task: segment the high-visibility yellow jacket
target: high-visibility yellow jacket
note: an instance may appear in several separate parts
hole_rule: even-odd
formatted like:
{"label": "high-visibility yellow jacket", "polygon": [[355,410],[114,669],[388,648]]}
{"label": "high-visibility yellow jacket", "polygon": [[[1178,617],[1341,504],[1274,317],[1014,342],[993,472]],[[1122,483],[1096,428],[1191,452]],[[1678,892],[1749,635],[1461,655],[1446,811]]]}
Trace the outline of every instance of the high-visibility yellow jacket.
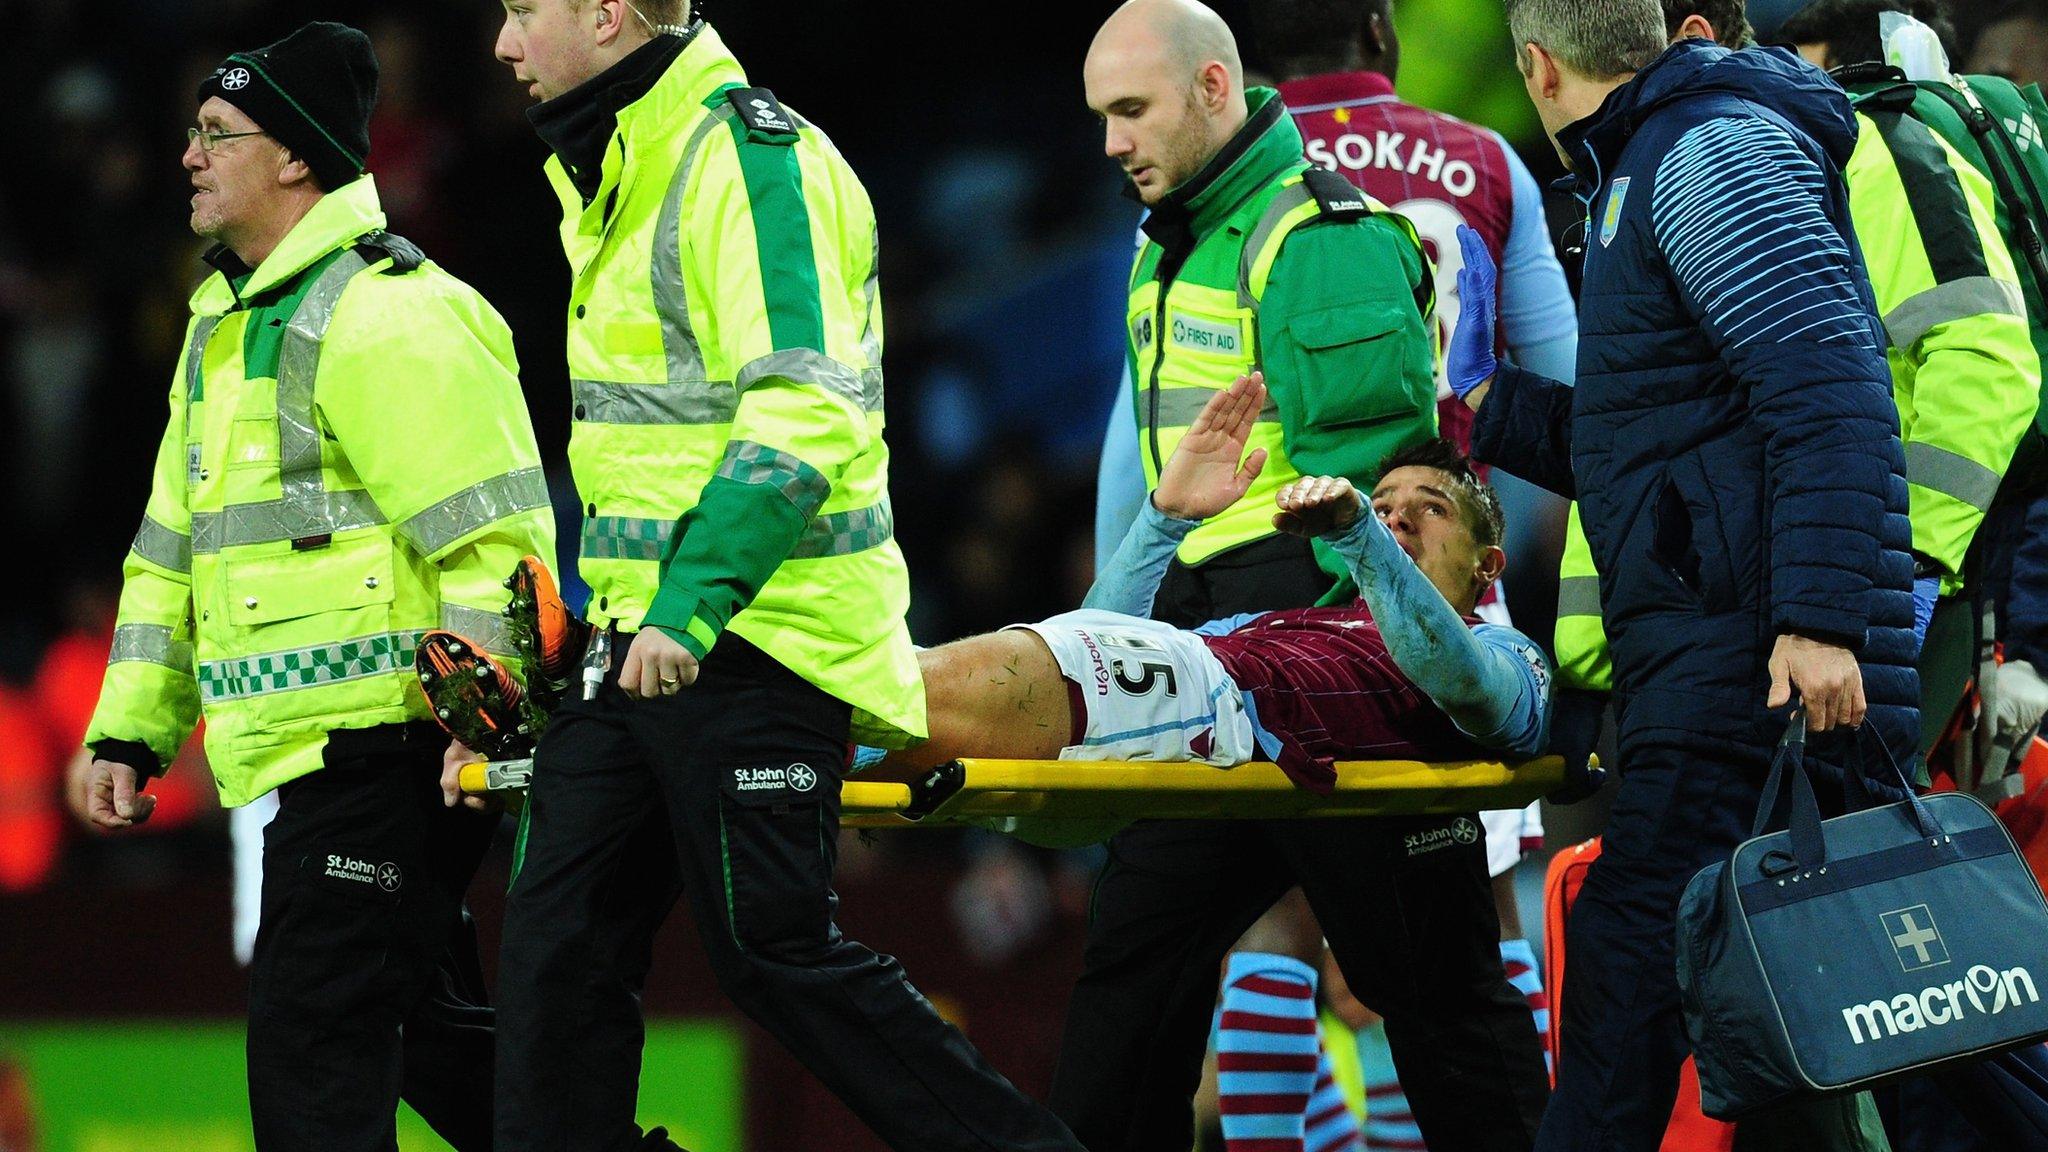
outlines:
{"label": "high-visibility yellow jacket", "polygon": [[86,739],[100,754],[151,771],[168,764],[204,713],[208,756],[225,806],[237,806],[319,767],[328,732],[430,718],[411,663],[421,632],[445,626],[502,649],[503,580],[524,553],[551,555],[554,527],[508,329],[482,296],[382,231],[385,221],[372,179],[366,176],[322,198],[253,271],[218,249],[211,257],[221,269],[198,288],[145,516],[127,560],[117,628],[100,701]]}
{"label": "high-visibility yellow jacket", "polygon": [[[1995,194],[1988,179],[1934,132],[1906,115],[1858,113],[1858,141],[1845,172],[1851,213],[1886,333],[1907,466],[1914,550],[1935,563],[1947,594],[1959,588],[1963,559],[2039,401],[2041,362],[2033,345],[2017,273],[1995,221]],[[1612,682],[1593,561],[1574,507],[1561,565],[1556,647],[1561,684],[1605,692]]]}
{"label": "high-visibility yellow jacket", "polygon": [[1844,175],[1849,187],[1851,210],[1886,332],[1907,467],[1914,549],[1938,565],[1946,594],[1960,587],[1963,559],[2038,404],[2042,368],[2032,341],[2018,275],[1995,218],[1996,194],[1989,180],[1930,128],[1904,114],[1858,112],[1859,138]]}
{"label": "high-visibility yellow jacket", "polygon": [[1129,359],[1145,479],[1149,490],[1208,400],[1240,375],[1263,369],[1270,398],[1250,433],[1248,446],[1269,453],[1263,471],[1243,497],[1188,535],[1176,553],[1183,563],[1197,566],[1228,550],[1271,536],[1274,495],[1303,474],[1342,475],[1369,489],[1382,457],[1436,433],[1433,326],[1434,290],[1426,256],[1412,224],[1336,177],[1302,161],[1302,136],[1273,89],[1255,88],[1248,93],[1249,118],[1217,156],[1155,207],[1134,263],[1126,312]]}
{"label": "high-visibility yellow jacket", "polygon": [[579,565],[593,592],[587,616],[597,625],[660,626],[702,657],[728,627],[855,711],[855,732],[869,743],[896,744],[924,735],[924,691],[907,629],[908,579],[888,500],[875,219],[866,192],[826,135],[754,87],[711,27],[703,24],[686,45],[665,36],[639,51],[675,54],[644,94],[620,109],[597,176],[581,189],[557,154],[546,167],[565,209],[562,238],[573,276],[567,348],[575,404],[570,456],[584,511]]}

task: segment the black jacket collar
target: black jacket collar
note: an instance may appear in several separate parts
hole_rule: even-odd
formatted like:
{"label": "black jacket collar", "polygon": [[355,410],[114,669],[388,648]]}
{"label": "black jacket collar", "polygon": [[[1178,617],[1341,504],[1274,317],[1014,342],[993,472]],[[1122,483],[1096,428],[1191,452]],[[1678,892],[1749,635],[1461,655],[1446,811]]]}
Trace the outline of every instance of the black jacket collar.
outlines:
{"label": "black jacket collar", "polygon": [[561,162],[586,205],[595,198],[602,183],[603,160],[617,125],[617,113],[646,94],[703,27],[701,21],[692,24],[686,36],[659,35],[597,76],[574,89],[528,110],[529,121]]}
{"label": "black jacket collar", "polygon": [[[1222,147],[1197,173],[1169,192],[1153,209],[1141,226],[1145,233],[1167,251],[1176,252],[1193,246],[1193,210],[1190,206],[1287,114],[1281,99],[1267,100],[1250,114],[1245,122]],[[1136,185],[1126,180],[1124,194],[1133,199],[1140,199]]]}

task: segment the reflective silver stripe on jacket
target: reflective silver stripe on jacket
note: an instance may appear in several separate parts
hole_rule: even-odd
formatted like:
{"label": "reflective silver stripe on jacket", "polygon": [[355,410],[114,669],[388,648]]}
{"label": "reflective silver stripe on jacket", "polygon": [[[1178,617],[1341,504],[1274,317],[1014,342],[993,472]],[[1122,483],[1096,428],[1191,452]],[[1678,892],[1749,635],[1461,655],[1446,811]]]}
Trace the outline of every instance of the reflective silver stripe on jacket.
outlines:
{"label": "reflective silver stripe on jacket", "polygon": [[811,384],[843,397],[865,412],[881,411],[882,399],[879,387],[870,396],[866,374],[821,353],[804,347],[779,350],[753,360],[738,370],[734,383],[735,393],[743,393],[763,378],[775,376],[800,384]]}
{"label": "reflective silver stripe on jacket", "polygon": [[411,670],[421,631],[407,631],[377,634],[334,643],[227,660],[202,662],[197,669],[202,703],[245,698]]}
{"label": "reflective silver stripe on jacket", "polygon": [[674,521],[614,516],[584,518],[580,540],[580,555],[585,559],[657,561],[661,559],[674,525]]}
{"label": "reflective silver stripe on jacket", "polygon": [[[1209,401],[1217,394],[1217,390],[1200,387],[1163,387],[1157,390],[1158,426],[1163,429],[1190,428]],[[1140,431],[1153,427],[1151,392],[1140,391],[1137,402]],[[1260,422],[1277,421],[1280,417],[1277,402],[1269,394],[1257,417]]]}
{"label": "reflective silver stripe on jacket", "polygon": [[1278,228],[1286,215],[1314,199],[1305,181],[1298,180],[1282,187],[1264,211],[1247,238],[1241,251],[1237,290],[1239,307],[1253,308],[1258,302],[1251,290],[1251,279],[1254,264],[1274,231]]}
{"label": "reflective silver stripe on jacket", "polygon": [[189,575],[191,569],[192,541],[189,535],[175,531],[145,515],[131,546],[132,552],[139,557],[163,569]]}
{"label": "reflective silver stripe on jacket", "polygon": [[817,517],[810,522],[791,553],[791,559],[808,559],[849,555],[879,546],[893,538],[893,515],[891,506],[886,500],[875,505]]}
{"label": "reflective silver stripe on jacket", "polygon": [[431,557],[470,534],[511,515],[550,506],[542,469],[537,466],[509,472],[479,483],[445,499],[398,525],[396,531],[423,557]]}
{"label": "reflective silver stripe on jacket", "polygon": [[204,349],[214,331],[225,317],[218,315],[203,316],[196,322],[186,354],[184,369],[186,403],[188,408],[196,396],[203,401],[203,369]]}
{"label": "reflective silver stripe on jacket", "polygon": [[[887,500],[875,505],[816,516],[809,521],[790,554],[790,559],[810,559],[850,555],[887,543],[893,536],[893,511]],[[579,552],[584,559],[658,561],[663,557],[675,522],[627,517],[591,517],[584,520]]]}
{"label": "reflective silver stripe on jacket", "polygon": [[871,412],[882,411],[884,402],[883,355],[881,332],[876,320],[879,289],[879,228],[871,230],[872,250],[869,274],[863,285],[862,350],[869,367],[862,372],[866,410]]}
{"label": "reflective silver stripe on jacket", "polygon": [[1936,325],[1985,314],[2003,315],[2026,319],[2025,302],[2018,284],[1988,276],[1957,278],[1916,294],[1900,304],[1882,318],[1892,347],[1902,350],[1910,349]]}
{"label": "reflective silver stripe on jacket", "polygon": [[572,394],[579,422],[619,425],[710,425],[731,423],[737,414],[738,394],[730,381],[680,380],[649,384],[572,379]]}
{"label": "reflective silver stripe on jacket", "polygon": [[194,512],[192,546],[194,554],[215,554],[228,547],[301,538],[382,524],[386,519],[365,490],[348,490],[316,494],[310,503],[281,500],[232,505],[216,513]]}
{"label": "reflective silver stripe on jacket", "polygon": [[728,443],[726,454],[715,475],[749,485],[770,485],[778,491],[809,521],[830,495],[831,485],[821,473],[794,455],[752,441],[734,440]]}
{"label": "reflective silver stripe on jacket", "polygon": [[721,101],[696,127],[685,148],[658,215],[650,264],[651,285],[661,328],[668,380],[676,385],[702,381],[707,370],[690,321],[681,254],[681,203],[693,168],[711,132],[736,115],[729,101]]}
{"label": "reflective silver stripe on jacket", "polygon": [[515,654],[515,648],[509,632],[507,622],[502,614],[444,601],[441,607],[440,623],[441,629],[461,635],[490,653],[508,657]]}
{"label": "reflective silver stripe on jacket", "polygon": [[140,662],[159,665],[188,676],[195,675],[193,644],[188,640],[174,640],[174,630],[169,626],[150,624],[123,624],[116,627],[107,663]]}
{"label": "reflective silver stripe on jacket", "polygon": [[364,257],[352,250],[344,252],[317,277],[286,326],[280,354],[276,393],[281,499],[230,505],[217,512],[194,512],[191,545],[197,554],[217,553],[226,547],[304,538],[386,523],[386,519],[366,490],[326,491],[322,474],[321,436],[315,411],[315,384],[322,345],[343,292],[354,277],[371,267]]}
{"label": "reflective silver stripe on jacket", "polygon": [[1987,511],[2001,483],[2001,474],[1978,462],[1928,443],[1908,441],[1903,445],[1907,477],[1910,483],[1942,493],[1982,511]]}
{"label": "reflective silver stripe on jacket", "polygon": [[324,270],[308,290],[287,325],[281,349],[277,387],[277,414],[280,446],[279,467],[284,501],[311,508],[324,491],[321,469],[321,436],[315,411],[315,385],[322,346],[340,298],[352,278],[370,266],[355,250],[348,250]]}
{"label": "reflective silver stripe on jacket", "polygon": [[1577,616],[1600,617],[1602,612],[1597,575],[1578,575],[1561,578],[1559,582],[1556,613],[1558,617]]}

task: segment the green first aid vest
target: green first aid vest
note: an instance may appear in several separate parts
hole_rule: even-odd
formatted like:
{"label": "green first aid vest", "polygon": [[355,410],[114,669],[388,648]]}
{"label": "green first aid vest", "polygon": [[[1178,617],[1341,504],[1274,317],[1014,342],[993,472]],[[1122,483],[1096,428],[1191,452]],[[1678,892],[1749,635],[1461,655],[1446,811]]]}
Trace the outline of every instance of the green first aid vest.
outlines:
{"label": "green first aid vest", "polygon": [[[1177,552],[1182,563],[1195,566],[1227,550],[1273,535],[1274,494],[1301,475],[1295,460],[1303,433],[1316,437],[1315,466],[1368,485],[1380,459],[1396,447],[1436,432],[1433,385],[1421,394],[1434,352],[1415,317],[1433,307],[1426,270],[1416,300],[1325,312],[1320,328],[1309,318],[1294,321],[1286,349],[1264,348],[1259,325],[1259,306],[1289,236],[1329,215],[1362,223],[1377,218],[1394,223],[1419,252],[1413,225],[1340,180],[1303,162],[1300,134],[1284,111],[1261,131],[1261,113],[1279,104],[1271,89],[1251,91],[1252,119],[1243,131],[1260,135],[1194,199],[1239,196],[1210,226],[1203,226],[1179,268],[1166,268],[1162,245],[1149,239],[1140,249],[1133,270],[1126,314],[1140,448],[1148,491],[1158,486],[1159,472],[1210,398],[1255,369],[1266,373],[1270,399],[1252,429],[1246,451],[1265,449],[1265,468],[1242,499],[1189,534]],[[1346,368],[1390,374],[1390,378],[1324,380],[1316,374]],[[1386,346],[1397,341],[1420,341],[1407,371]],[[1400,275],[1400,269],[1357,269],[1356,275]],[[1206,219],[1215,208],[1201,207],[1195,218]]]}
{"label": "green first aid vest", "polygon": [[[674,531],[713,475],[780,486],[795,499],[815,491],[821,474],[831,485],[788,557],[727,627],[821,689],[853,705],[856,737],[890,747],[925,733],[922,681],[905,621],[909,598],[908,568],[894,539],[884,431],[877,229],[869,199],[849,166],[825,135],[754,88],[712,27],[704,26],[643,97],[619,110],[595,195],[586,203],[557,156],[546,167],[564,207],[561,235],[572,273],[567,348],[574,405],[569,457],[584,510],[579,568],[593,591],[587,614],[593,623],[637,630],[656,598]],[[761,113],[750,124],[733,102],[735,94]]]}
{"label": "green first aid vest", "polygon": [[553,535],[546,490],[506,327],[486,302],[400,241],[385,238],[374,185],[367,176],[322,198],[260,267],[244,278],[215,275],[199,288],[146,514],[126,563],[121,606],[102,696],[86,740],[144,743],[167,766],[204,712],[207,752],[224,804],[235,807],[318,767],[328,731],[430,719],[411,664],[420,634],[444,626],[502,646],[503,575],[525,550],[547,554]]}

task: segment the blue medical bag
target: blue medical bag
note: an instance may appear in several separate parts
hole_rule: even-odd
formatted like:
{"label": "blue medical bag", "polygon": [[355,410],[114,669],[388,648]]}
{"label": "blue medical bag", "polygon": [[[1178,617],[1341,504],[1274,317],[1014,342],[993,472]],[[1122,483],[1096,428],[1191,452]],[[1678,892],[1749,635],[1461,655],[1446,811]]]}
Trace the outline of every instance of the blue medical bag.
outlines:
{"label": "blue medical bag", "polygon": [[[1858,732],[1844,778],[1849,813],[1823,821],[1806,767],[1804,715],[1799,714],[1779,745],[1751,835],[1724,864],[1710,865],[1692,878],[1678,914],[1677,972],[1707,1115],[1729,1120],[1799,1095],[1843,1093],[1952,1062],[1975,1060],[2048,1036],[2048,903],[2006,831],[1976,798],[1952,792],[1879,804],[1864,768],[1864,746],[1875,746],[1894,786],[1905,784],[1882,741],[1866,726]],[[1790,791],[1789,827],[1765,834],[1786,791]]]}

